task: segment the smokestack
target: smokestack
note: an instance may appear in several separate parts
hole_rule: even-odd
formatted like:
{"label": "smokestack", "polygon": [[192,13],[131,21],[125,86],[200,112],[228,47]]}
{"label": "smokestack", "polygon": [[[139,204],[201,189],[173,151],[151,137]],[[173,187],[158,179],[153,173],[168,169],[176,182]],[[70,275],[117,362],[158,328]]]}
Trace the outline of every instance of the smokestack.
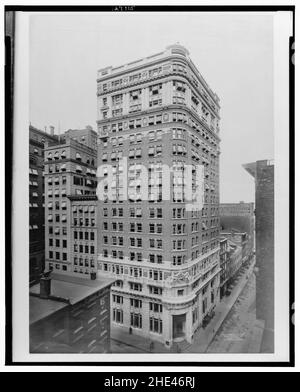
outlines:
{"label": "smokestack", "polygon": [[54,128],[55,130],[54,126],[50,126],[50,135],[53,136],[54,136]]}
{"label": "smokestack", "polygon": [[40,280],[40,298],[44,299],[48,299],[51,294],[51,276],[50,278],[51,271],[44,271],[44,272]]}

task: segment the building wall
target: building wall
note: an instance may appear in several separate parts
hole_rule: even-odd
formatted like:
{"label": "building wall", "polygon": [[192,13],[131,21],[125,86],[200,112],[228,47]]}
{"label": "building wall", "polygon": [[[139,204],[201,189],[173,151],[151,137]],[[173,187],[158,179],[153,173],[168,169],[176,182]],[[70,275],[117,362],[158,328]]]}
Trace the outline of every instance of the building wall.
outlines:
{"label": "building wall", "polygon": [[221,270],[220,279],[220,298],[221,298],[226,294],[227,288],[227,283],[230,277],[230,273],[229,269],[230,263],[229,251],[228,240],[227,238],[221,238],[220,241],[220,266]]}
{"label": "building wall", "polygon": [[268,352],[272,352],[274,348],[273,336],[274,332],[274,165],[267,165],[265,161],[258,161],[256,175],[256,264],[258,271],[256,280],[257,292],[257,318],[266,321],[266,329],[269,333],[270,338],[264,340],[265,344],[262,349]]}
{"label": "building wall", "polygon": [[87,274],[97,271],[97,230],[98,226],[97,217],[97,197],[72,197],[71,200],[71,247],[70,258],[72,261],[72,270],[74,273]]}
{"label": "building wall", "polygon": [[[234,278],[236,274],[237,274],[241,267],[243,262],[243,250],[242,246],[239,246],[234,244],[234,250],[230,251],[229,254],[229,264],[228,275],[228,279],[230,279]],[[230,246],[230,241],[229,244]]]}
{"label": "building wall", "polygon": [[62,140],[66,141],[69,137],[70,138],[79,142],[80,143],[85,145],[93,149],[97,149],[97,133],[93,130],[91,126],[88,126],[84,129],[79,130],[77,129],[70,129],[65,132],[62,136]]}
{"label": "building wall", "polygon": [[31,283],[32,283],[39,279],[40,275],[45,267],[45,241],[44,230],[45,226],[44,215],[44,146],[47,141],[54,141],[57,139],[46,133],[31,126],[29,126],[29,206],[29,278]]}
{"label": "building wall", "polygon": [[221,229],[225,231],[229,230],[234,229],[241,232],[246,232],[250,234],[254,235],[254,219],[249,216],[220,216],[220,221]]}
{"label": "building wall", "polygon": [[69,305],[56,313],[30,326],[30,353],[55,353],[59,352],[64,353],[105,353],[110,351],[110,289],[106,288],[74,305]]}
{"label": "building wall", "polygon": [[226,203],[220,204],[220,220],[221,230],[227,232],[225,231],[242,232],[240,233],[247,232],[247,241],[244,242],[243,247],[243,256],[245,260],[252,255],[255,247],[255,222],[254,207],[254,203],[247,203],[242,202],[238,203]]}
{"label": "building wall", "polygon": [[[74,260],[73,227],[74,219],[72,215],[72,202],[70,197],[75,196],[95,196],[96,192],[96,150],[89,147],[74,140],[68,138],[62,143],[55,143],[47,146],[45,150],[45,209],[46,223],[45,227],[46,231],[46,267],[61,272],[67,272],[74,271]],[[85,216],[82,228],[88,229],[92,223],[92,218],[95,221],[96,212],[87,212],[88,216]],[[90,263],[92,256],[90,253],[91,248],[87,243],[89,252],[85,254]],[[90,215],[94,213],[94,218]],[[81,205],[86,204],[82,201]]]}
{"label": "building wall", "polygon": [[[98,86],[98,128],[100,139],[98,154],[98,166],[114,167],[114,180],[117,184],[114,200],[99,200],[99,207],[98,268],[101,275],[117,277],[118,281],[112,290],[112,321],[127,330],[133,327],[134,333],[170,344],[178,338],[192,339],[194,331],[218,302],[219,292],[219,149],[219,109],[218,98],[210,89],[187,56],[187,51],[180,46],[174,46],[162,54],[115,69],[109,68],[99,71]],[[186,211],[180,192],[169,201],[160,200],[156,202],[121,200],[124,187],[120,186],[120,174],[125,171],[123,157],[127,158],[129,177],[134,178],[144,165],[147,171],[154,165],[158,168],[164,163],[170,167],[177,163],[205,165],[205,180],[204,209],[193,213]],[[156,190],[161,191],[162,177],[154,184],[149,180],[149,192]]]}
{"label": "building wall", "polygon": [[266,353],[270,353],[274,352],[274,161],[262,160],[242,165],[255,180],[255,190],[256,234],[255,238],[256,246],[256,297],[257,301],[256,306],[256,310],[257,318],[265,321],[265,328],[261,346],[261,352]]}

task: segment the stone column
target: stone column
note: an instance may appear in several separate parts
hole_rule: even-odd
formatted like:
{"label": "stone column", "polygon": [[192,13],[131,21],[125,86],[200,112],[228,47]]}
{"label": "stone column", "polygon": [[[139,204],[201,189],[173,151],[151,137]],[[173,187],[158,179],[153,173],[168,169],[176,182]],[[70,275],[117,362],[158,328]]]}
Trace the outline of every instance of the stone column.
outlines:
{"label": "stone column", "polygon": [[142,104],[141,102],[142,107],[142,111],[147,110],[149,107],[149,88],[147,87],[142,89],[141,98]]}
{"label": "stone column", "polygon": [[129,113],[129,92],[127,92],[123,94],[123,113],[124,115]]}

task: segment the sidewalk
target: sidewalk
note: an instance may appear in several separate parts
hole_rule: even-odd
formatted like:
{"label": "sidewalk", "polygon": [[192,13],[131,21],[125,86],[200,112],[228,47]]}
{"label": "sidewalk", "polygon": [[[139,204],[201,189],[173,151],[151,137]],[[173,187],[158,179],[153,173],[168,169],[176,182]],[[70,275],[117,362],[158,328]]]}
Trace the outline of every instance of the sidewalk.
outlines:
{"label": "sidewalk", "polygon": [[252,264],[243,274],[240,278],[237,284],[233,289],[230,296],[223,299],[220,303],[215,310],[215,315],[211,321],[204,330],[203,327],[197,331],[194,336],[194,340],[192,344],[184,350],[184,352],[195,353],[205,353],[213,339],[222,325],[228,314],[234,305],[248,281],[247,276],[251,275],[253,271],[254,264]]}
{"label": "sidewalk", "polygon": [[[165,345],[159,342],[152,340],[149,338],[142,337],[135,334],[134,329],[131,335],[126,331],[119,327],[114,326],[111,331],[111,339],[121,344],[137,348],[137,353],[151,353],[149,352],[158,353],[170,353],[171,351],[170,349],[165,347]],[[152,341],[154,345],[152,352],[150,349],[150,345]]]}

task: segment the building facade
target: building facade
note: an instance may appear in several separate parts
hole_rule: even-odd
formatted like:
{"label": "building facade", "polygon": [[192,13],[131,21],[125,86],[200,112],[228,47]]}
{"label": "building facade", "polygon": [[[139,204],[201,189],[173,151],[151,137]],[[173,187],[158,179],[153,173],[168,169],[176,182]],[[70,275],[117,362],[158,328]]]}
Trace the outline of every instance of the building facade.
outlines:
{"label": "building facade", "polygon": [[[97,185],[96,176],[96,170],[97,150],[67,136],[55,143],[48,143],[45,149],[45,212],[46,222],[45,226],[46,238],[46,268],[60,273],[71,272],[89,274],[96,271],[96,233],[97,229],[96,222],[96,189]],[[96,132],[89,130],[92,134]]]}
{"label": "building facade", "polygon": [[244,254],[245,260],[254,253],[255,245],[255,218],[254,203],[249,203],[241,202],[239,203],[224,203],[220,204],[220,223],[222,231],[233,231],[243,233],[247,233],[247,243],[244,244]]}
{"label": "building facade", "polygon": [[64,133],[61,137],[63,141],[68,140],[66,139],[70,138],[95,150],[97,149],[97,134],[90,125],[87,125],[85,129],[70,129],[65,132]]}
{"label": "building facade", "polygon": [[261,352],[274,352],[274,161],[263,160],[243,165],[246,170],[255,180],[255,200],[256,222],[255,226],[256,238],[256,265],[257,269],[256,280],[256,309],[257,319],[265,320],[265,329],[261,348]]}
{"label": "building facade", "polygon": [[[125,330],[170,345],[181,340],[192,341],[194,332],[202,323],[203,318],[212,312],[218,302],[220,274],[219,244],[219,98],[210,88],[192,62],[186,49],[179,45],[173,45],[161,53],[116,68],[108,67],[99,71],[97,80],[99,149],[98,154],[98,166],[102,167],[101,179],[105,180],[108,170],[112,172],[112,195],[99,201],[98,262],[98,272],[100,276],[113,277],[117,279],[112,289],[112,323]],[[191,211],[186,208],[185,187],[183,169],[184,165],[202,165],[204,169],[204,183],[203,208]],[[170,180],[170,200],[165,200],[162,196],[163,175],[162,170],[163,164],[174,170]],[[140,182],[147,175],[148,199],[144,199],[140,193]],[[129,185],[128,190],[124,183],[124,171],[128,174]]]}
{"label": "building facade", "polygon": [[30,292],[30,353],[106,353],[110,351],[110,288],[113,280],[92,280],[70,274],[58,274],[54,273],[53,276],[46,277],[42,277],[40,283],[31,287]]}
{"label": "building facade", "polygon": [[228,240],[228,251],[229,251],[228,255],[229,261],[227,279],[227,284],[230,285],[242,266],[243,264],[243,250],[242,246],[230,240]]}
{"label": "building facade", "polygon": [[230,277],[230,265],[229,248],[228,239],[221,236],[220,241],[220,266],[221,270],[220,279],[220,299],[221,299],[226,295],[227,289],[227,283]]}
{"label": "building facade", "polygon": [[45,228],[44,211],[44,205],[45,201],[44,196],[44,146],[48,141],[53,142],[57,141],[56,137],[38,129],[30,125],[29,128],[29,279],[31,284],[38,280],[45,267],[45,237],[44,232]]}

